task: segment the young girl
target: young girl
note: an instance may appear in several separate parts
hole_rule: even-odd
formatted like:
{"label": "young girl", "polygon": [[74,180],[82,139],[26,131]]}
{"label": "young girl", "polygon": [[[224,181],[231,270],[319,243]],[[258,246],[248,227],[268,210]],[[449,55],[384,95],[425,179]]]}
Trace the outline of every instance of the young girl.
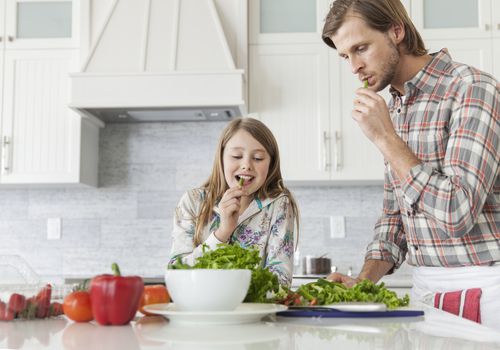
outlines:
{"label": "young girl", "polygon": [[240,118],[232,120],[223,131],[218,145],[211,175],[201,188],[191,190],[183,195],[175,211],[171,264],[180,256],[183,262],[192,265],[197,257],[202,256],[202,243],[214,250],[219,243],[238,244],[243,247],[258,246],[265,267],[276,274],[281,284],[290,286],[292,278],[295,227],[298,229],[298,209],[292,194],[284,187],[280,170],[279,153],[277,143],[271,131],[260,121],[250,118]]}

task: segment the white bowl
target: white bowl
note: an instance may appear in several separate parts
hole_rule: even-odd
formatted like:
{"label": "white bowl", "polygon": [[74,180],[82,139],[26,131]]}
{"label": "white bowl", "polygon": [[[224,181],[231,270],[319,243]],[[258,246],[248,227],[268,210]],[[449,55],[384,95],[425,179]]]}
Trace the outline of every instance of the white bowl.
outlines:
{"label": "white bowl", "polygon": [[249,288],[251,276],[251,271],[242,269],[194,269],[182,270],[168,269],[165,274],[165,282],[170,295],[177,308],[184,311],[233,311],[244,300]]}

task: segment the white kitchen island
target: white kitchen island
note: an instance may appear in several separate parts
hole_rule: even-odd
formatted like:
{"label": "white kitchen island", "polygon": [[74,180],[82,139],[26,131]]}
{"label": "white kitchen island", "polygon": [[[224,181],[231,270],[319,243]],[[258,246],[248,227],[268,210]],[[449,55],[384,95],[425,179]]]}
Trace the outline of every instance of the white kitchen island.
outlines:
{"label": "white kitchen island", "polygon": [[281,350],[360,349],[482,349],[500,349],[500,332],[488,328],[435,309],[423,306],[425,317],[411,318],[334,319],[267,317],[262,322],[243,325],[219,326],[184,326],[171,324],[161,316],[139,317],[128,326],[99,326],[94,323],[75,323],[62,316],[56,319],[25,321],[0,322],[0,349],[109,350],[201,349],[236,350],[240,349],[255,350]]}

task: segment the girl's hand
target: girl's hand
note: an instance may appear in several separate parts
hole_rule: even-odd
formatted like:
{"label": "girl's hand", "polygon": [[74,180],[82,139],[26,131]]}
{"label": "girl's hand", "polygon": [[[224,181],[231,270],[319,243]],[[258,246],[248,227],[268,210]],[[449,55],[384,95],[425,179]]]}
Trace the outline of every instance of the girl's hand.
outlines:
{"label": "girl's hand", "polygon": [[241,204],[241,196],[249,195],[244,190],[238,186],[233,188],[228,189],[224,194],[219,204],[219,208],[221,215],[221,220],[219,228],[215,234],[218,239],[223,242],[227,242],[237,225]]}

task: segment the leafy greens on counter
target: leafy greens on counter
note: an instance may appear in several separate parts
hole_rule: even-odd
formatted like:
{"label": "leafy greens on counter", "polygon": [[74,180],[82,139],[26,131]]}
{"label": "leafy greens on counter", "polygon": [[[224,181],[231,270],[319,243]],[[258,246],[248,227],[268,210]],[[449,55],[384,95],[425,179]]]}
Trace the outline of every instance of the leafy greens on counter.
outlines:
{"label": "leafy greens on counter", "polygon": [[317,281],[302,285],[294,292],[290,288],[280,285],[277,276],[267,269],[262,267],[262,260],[256,247],[244,248],[238,245],[219,244],[217,249],[211,250],[203,244],[203,255],[196,259],[196,263],[192,266],[184,264],[179,257],[175,263],[168,267],[172,269],[251,269],[252,275],[249,290],[244,301],[248,302],[269,303],[279,303],[287,305],[325,305],[340,302],[356,301],[361,302],[377,302],[386,304],[389,309],[409,305],[409,297],[398,298],[396,293],[385,288],[384,283],[376,284],[368,280],[364,280],[349,288],[340,283],[329,281],[325,279],[318,279]]}
{"label": "leafy greens on counter", "polygon": [[326,305],[341,302],[367,302],[384,303],[390,309],[394,309],[398,307],[409,305],[409,296],[406,295],[402,298],[398,298],[396,292],[386,289],[383,282],[378,285],[367,279],[363,280],[355,285],[351,289],[340,283],[329,281],[325,279],[318,279],[317,281],[302,285],[298,288],[295,294],[289,295],[288,300],[290,300],[289,305],[308,305]]}
{"label": "leafy greens on counter", "polygon": [[217,249],[213,250],[209,250],[207,246],[203,244],[203,255],[196,259],[196,263],[192,266],[184,264],[179,257],[175,263],[168,267],[172,269],[248,269],[252,271],[250,286],[244,302],[268,303],[272,303],[286,296],[289,290],[279,284],[277,276],[267,269],[262,267],[258,249],[254,247],[250,248],[244,248],[238,245],[219,244]]}

